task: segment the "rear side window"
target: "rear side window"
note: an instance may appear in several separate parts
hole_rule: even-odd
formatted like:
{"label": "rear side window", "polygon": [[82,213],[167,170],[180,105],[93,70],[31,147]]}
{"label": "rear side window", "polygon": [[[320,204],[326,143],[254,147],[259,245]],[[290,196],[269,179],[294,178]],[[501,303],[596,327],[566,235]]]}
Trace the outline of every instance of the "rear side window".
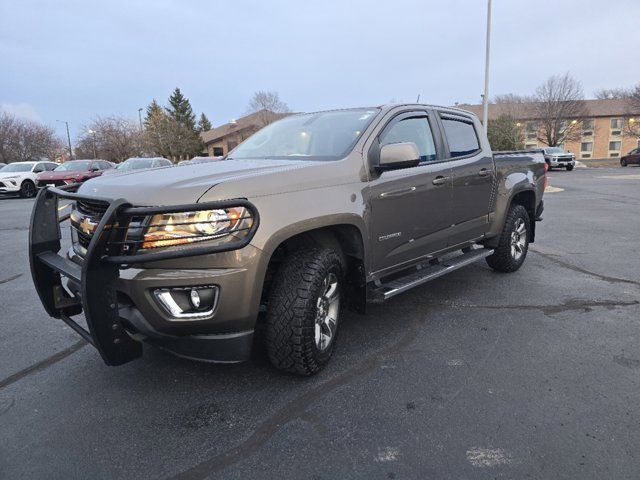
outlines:
{"label": "rear side window", "polygon": [[461,120],[455,120],[450,118],[444,117],[442,121],[444,128],[445,134],[449,147],[451,157],[460,157],[469,155],[474,153],[480,149],[479,143],[473,123]]}
{"label": "rear side window", "polygon": [[107,162],[99,162],[100,168],[104,170],[112,168],[111,164]]}
{"label": "rear side window", "polygon": [[389,144],[407,142],[411,142],[415,143],[420,154],[421,163],[436,160],[436,152],[433,137],[427,117],[415,117],[401,120],[391,126],[383,135],[380,143],[380,147]]}

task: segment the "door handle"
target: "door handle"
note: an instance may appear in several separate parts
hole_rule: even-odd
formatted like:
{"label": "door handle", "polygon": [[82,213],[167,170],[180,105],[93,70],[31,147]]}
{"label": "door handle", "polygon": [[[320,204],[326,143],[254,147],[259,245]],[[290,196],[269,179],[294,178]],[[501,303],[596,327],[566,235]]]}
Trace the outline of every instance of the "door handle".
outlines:
{"label": "door handle", "polygon": [[444,185],[448,181],[449,177],[441,176],[437,176],[432,180],[432,184],[435,185]]}
{"label": "door handle", "polygon": [[492,174],[492,171],[488,169],[484,168],[482,168],[478,173],[479,176],[484,177],[485,177]]}

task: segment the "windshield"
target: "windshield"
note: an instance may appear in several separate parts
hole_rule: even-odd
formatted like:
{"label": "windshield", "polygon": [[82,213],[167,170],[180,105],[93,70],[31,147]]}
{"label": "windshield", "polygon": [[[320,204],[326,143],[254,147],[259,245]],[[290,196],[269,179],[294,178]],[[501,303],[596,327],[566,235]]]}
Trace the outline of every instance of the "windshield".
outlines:
{"label": "windshield", "polygon": [[546,153],[564,153],[563,149],[559,147],[552,147],[545,149]]}
{"label": "windshield", "polygon": [[304,157],[310,160],[336,160],[345,156],[350,150],[378,112],[378,109],[355,109],[350,110],[323,112],[290,116],[269,125],[252,136],[240,145],[229,154],[229,158],[234,159],[250,158],[273,159],[283,159]]}
{"label": "windshield", "polygon": [[2,173],[15,172],[30,172],[34,165],[33,163],[11,163],[6,166],[1,168]]}
{"label": "windshield", "polygon": [[121,170],[131,170],[138,169],[151,168],[153,163],[153,159],[129,159],[122,163],[117,166],[116,169]]}
{"label": "windshield", "polygon": [[54,171],[85,171],[89,170],[89,167],[92,161],[68,161],[55,168]]}

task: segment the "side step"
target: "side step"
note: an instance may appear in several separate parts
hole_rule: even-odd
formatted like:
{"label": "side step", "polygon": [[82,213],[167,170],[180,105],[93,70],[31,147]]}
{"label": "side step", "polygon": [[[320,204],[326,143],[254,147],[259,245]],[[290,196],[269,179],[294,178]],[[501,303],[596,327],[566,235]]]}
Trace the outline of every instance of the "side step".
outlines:
{"label": "side step", "polygon": [[376,302],[381,302],[401,293],[458,269],[493,254],[493,249],[478,248],[465,251],[461,254],[444,260],[437,264],[424,266],[418,270],[407,275],[381,284],[375,287],[371,290],[372,296],[371,301]]}

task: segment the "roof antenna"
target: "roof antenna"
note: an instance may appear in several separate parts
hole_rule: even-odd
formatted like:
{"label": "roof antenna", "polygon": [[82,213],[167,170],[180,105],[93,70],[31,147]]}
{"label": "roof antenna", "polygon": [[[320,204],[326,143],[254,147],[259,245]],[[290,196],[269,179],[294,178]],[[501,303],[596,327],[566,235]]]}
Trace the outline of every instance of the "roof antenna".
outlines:
{"label": "roof antenna", "polygon": [[416,102],[417,103],[421,102],[420,101],[420,94],[418,94]]}

